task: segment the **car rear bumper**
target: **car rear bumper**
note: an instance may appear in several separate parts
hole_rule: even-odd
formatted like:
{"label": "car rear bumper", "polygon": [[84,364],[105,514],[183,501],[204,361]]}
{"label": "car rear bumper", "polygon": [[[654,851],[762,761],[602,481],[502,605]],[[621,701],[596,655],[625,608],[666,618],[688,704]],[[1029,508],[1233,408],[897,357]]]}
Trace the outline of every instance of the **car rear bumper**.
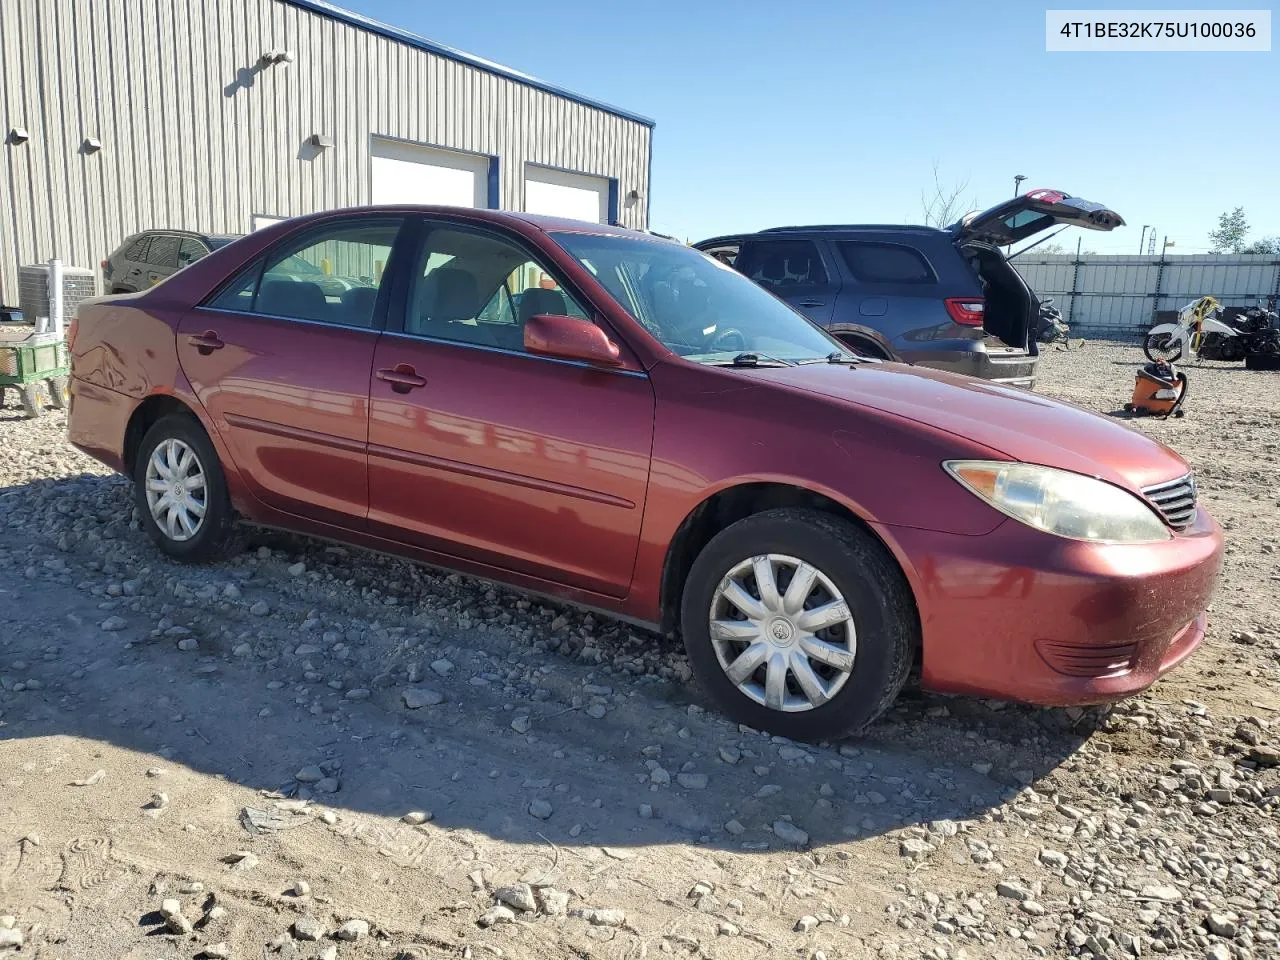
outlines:
{"label": "car rear bumper", "polygon": [[975,345],[967,344],[964,350],[931,348],[901,352],[902,358],[911,363],[1018,387],[1033,388],[1038,356],[1021,350],[994,351],[986,349],[983,343]]}
{"label": "car rear bumper", "polygon": [[68,439],[73,446],[118,472],[126,472],[123,444],[130,416],[136,404],[132,398],[72,376],[69,381]]}
{"label": "car rear bumper", "polygon": [[1218,577],[1223,549],[1222,532],[1202,508],[1194,525],[1165,543],[1138,545],[1092,544],[1051,537],[1009,519],[986,536],[970,537],[891,527],[883,532],[904,563],[917,597],[923,636],[923,683],[927,689],[1056,706],[1108,702],[1138,693],[1185,660],[1205,636],[1206,609]]}

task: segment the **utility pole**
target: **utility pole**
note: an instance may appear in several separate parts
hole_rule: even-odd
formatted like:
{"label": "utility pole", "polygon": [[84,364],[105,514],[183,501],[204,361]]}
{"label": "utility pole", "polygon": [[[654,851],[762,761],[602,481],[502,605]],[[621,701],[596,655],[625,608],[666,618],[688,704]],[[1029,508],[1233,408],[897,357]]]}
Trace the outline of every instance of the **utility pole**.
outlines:
{"label": "utility pole", "polygon": [[1015,175],[1014,180],[1014,191],[1013,195],[1015,199],[1018,197],[1020,190],[1020,184],[1028,178],[1024,175]]}

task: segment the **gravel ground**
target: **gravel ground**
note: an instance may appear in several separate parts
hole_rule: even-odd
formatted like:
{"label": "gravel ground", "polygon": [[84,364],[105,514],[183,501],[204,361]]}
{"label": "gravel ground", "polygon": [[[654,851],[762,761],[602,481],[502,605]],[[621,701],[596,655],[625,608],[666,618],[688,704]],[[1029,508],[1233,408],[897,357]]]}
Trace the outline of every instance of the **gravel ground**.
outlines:
{"label": "gravel ground", "polygon": [[[11,398],[0,421],[0,958],[357,957],[643,958],[647,955],[956,958],[1155,955],[1236,960],[1280,956],[1277,813],[1280,809],[1280,623],[1276,602],[1280,461],[1280,376],[1225,366],[1188,366],[1194,392],[1186,420],[1136,424],[1182,451],[1199,471],[1203,499],[1229,530],[1227,565],[1204,648],[1151,692],[1108,711],[1050,711],[911,692],[860,741],[802,746],[727,723],[708,710],[678,649],[615,622],[517,596],[488,584],[309,540],[260,533],[234,562],[190,569],[163,560],[131,522],[129,486],[66,446],[61,413],[24,421]],[[1041,390],[1106,413],[1129,397],[1137,350],[1099,342],[1044,357]]]}

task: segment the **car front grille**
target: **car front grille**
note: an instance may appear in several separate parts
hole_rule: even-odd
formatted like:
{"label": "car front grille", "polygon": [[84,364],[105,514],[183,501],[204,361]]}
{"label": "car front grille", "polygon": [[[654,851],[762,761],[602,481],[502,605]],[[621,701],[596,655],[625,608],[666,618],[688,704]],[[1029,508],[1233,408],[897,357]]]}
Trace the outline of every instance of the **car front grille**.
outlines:
{"label": "car front grille", "polygon": [[1189,473],[1175,480],[1144,488],[1142,493],[1159,511],[1171,527],[1180,531],[1190,526],[1196,517],[1197,505],[1197,492],[1193,474]]}

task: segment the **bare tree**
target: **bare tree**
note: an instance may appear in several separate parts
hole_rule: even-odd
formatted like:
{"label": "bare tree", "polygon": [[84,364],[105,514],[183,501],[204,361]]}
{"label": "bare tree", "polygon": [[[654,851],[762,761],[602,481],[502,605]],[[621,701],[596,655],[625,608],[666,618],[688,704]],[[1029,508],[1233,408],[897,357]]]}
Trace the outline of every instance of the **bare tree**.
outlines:
{"label": "bare tree", "polygon": [[974,207],[971,200],[967,205],[963,199],[963,195],[968,188],[969,182],[967,178],[946,187],[942,184],[939,171],[939,163],[935,160],[933,164],[933,189],[922,190],[921,199],[922,209],[925,225],[937,227],[945,227],[957,221],[961,215]]}

